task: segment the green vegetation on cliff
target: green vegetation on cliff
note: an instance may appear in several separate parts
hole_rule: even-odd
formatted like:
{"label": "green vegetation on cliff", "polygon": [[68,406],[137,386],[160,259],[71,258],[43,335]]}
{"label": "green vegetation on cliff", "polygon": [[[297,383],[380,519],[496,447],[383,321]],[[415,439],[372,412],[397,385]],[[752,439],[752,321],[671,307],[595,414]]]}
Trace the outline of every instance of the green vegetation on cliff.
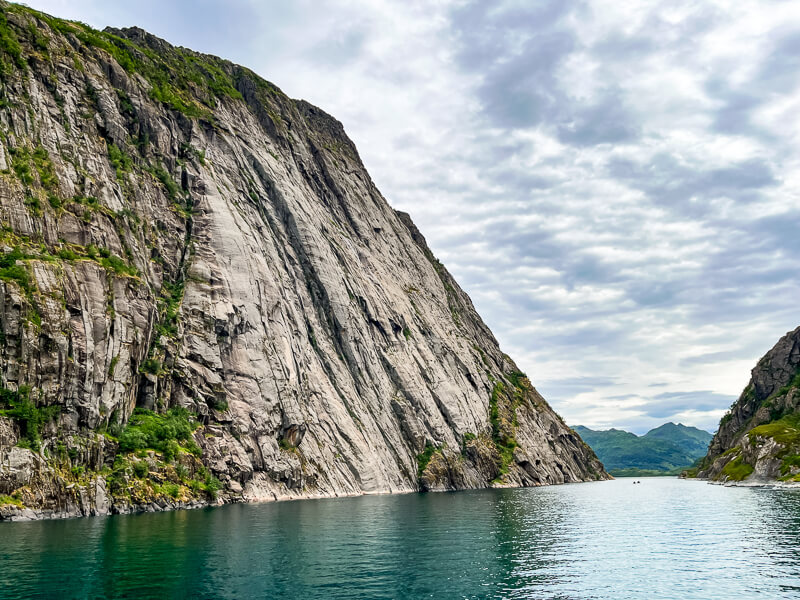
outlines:
{"label": "green vegetation on cliff", "polygon": [[754,470],[753,466],[743,461],[743,456],[737,456],[728,462],[722,470],[722,474],[730,481],[742,481],[752,474]]}
{"label": "green vegetation on cliff", "polygon": [[15,68],[22,69],[26,68],[26,62],[22,55],[21,48],[17,37],[15,33],[9,26],[6,16],[4,12],[0,12],[0,79],[5,80],[10,72]]}
{"label": "green vegetation on cliff", "polygon": [[514,459],[514,452],[518,445],[515,435],[515,430],[517,423],[516,408],[524,401],[525,395],[531,386],[527,377],[523,372],[515,371],[505,375],[511,386],[510,390],[502,381],[496,381],[490,397],[489,418],[492,429],[492,442],[500,459],[499,474],[495,481],[502,482]]}
{"label": "green vegetation on cliff", "polygon": [[758,426],[749,431],[748,436],[752,444],[755,443],[758,437],[766,438],[770,438],[778,443],[788,447],[800,445],[800,414],[795,413],[783,417],[775,421]]}
{"label": "green vegetation on cliff", "polygon": [[417,455],[418,473],[418,478],[421,478],[426,468],[434,454],[437,450],[437,448],[428,442],[427,442],[422,452]]}
{"label": "green vegetation on cliff", "polygon": [[0,280],[16,282],[29,297],[35,292],[28,269],[23,261],[38,260],[49,262],[88,260],[94,261],[110,272],[131,277],[139,277],[139,270],[125,260],[111,253],[110,249],[99,247],[93,244],[86,246],[64,243],[49,248],[43,243],[37,243],[25,236],[0,234],[0,242],[13,244],[10,251],[4,254],[0,251]]}
{"label": "green vegetation on cliff", "polygon": [[17,445],[38,451],[41,443],[41,431],[42,427],[56,418],[60,412],[60,407],[56,406],[37,407],[31,399],[31,391],[29,387],[21,386],[17,391],[4,388],[0,389],[0,415],[13,419],[19,425],[21,437]]}
{"label": "green vegetation on cliff", "polygon": [[774,457],[780,460],[780,479],[786,481],[800,479],[800,414],[794,413],[766,424],[757,426],[748,432],[748,440],[752,446],[757,446],[761,440],[773,440],[780,448],[775,452]]}
{"label": "green vegetation on cliff", "polygon": [[42,427],[56,418],[61,410],[58,406],[50,406],[38,407],[31,399],[31,391],[29,387],[21,386],[18,390],[0,389],[0,415],[11,418],[19,425],[21,438],[17,444],[38,452],[41,441],[41,433]]}
{"label": "green vegetation on cliff", "polygon": [[[219,98],[227,97],[237,99],[241,98],[230,71],[230,63],[218,58],[164,45],[157,51],[145,43],[136,43],[115,30],[97,31],[85,24],[57,19],[30,9],[13,7],[17,10],[27,10],[49,25],[52,29],[68,36],[73,36],[85,45],[109,53],[127,72],[139,74],[151,84],[150,97],[187,116],[213,120],[212,111]],[[134,36],[138,34],[143,42],[147,34],[140,30],[133,30]]]}
{"label": "green vegetation on cliff", "polygon": [[[493,450],[497,471],[492,483],[504,483],[514,461],[514,451],[519,446],[515,434],[517,423],[516,412],[521,403],[525,402],[525,395],[533,389],[526,375],[518,370],[505,375],[505,382],[490,375],[490,379],[494,384],[489,399],[489,423],[492,431],[479,435],[469,432],[463,434],[461,448],[461,457],[467,456],[468,445],[478,440]],[[428,466],[436,454],[444,450],[427,442],[425,448],[417,456],[418,480],[422,479]]]}
{"label": "green vegetation on cliff", "polygon": [[191,417],[187,410],[179,407],[171,408],[164,416],[142,408],[136,408],[127,425],[119,437],[119,448],[121,452],[132,452],[138,450],[152,449],[161,452],[165,460],[170,461],[180,452],[184,451],[199,456],[202,452],[192,437],[192,433],[199,425]]}
{"label": "green vegetation on cliff", "polygon": [[13,505],[19,508],[23,508],[24,506],[19,494],[8,496],[10,495],[0,495],[0,506],[7,505]]}
{"label": "green vegetation on cliff", "polygon": [[214,500],[222,487],[221,482],[196,459],[188,455],[180,461],[167,461],[140,450],[136,455],[124,454],[116,456],[112,469],[106,475],[110,490],[115,497],[146,501],[155,497],[169,497],[175,500],[186,501],[206,497]]}
{"label": "green vegetation on cliff", "polygon": [[512,414],[512,420],[510,424],[507,418],[501,419],[499,402],[505,397],[505,388],[503,382],[497,382],[492,392],[490,402],[490,421],[492,428],[492,440],[500,458],[499,475],[498,479],[501,479],[508,471],[509,466],[513,460],[513,452],[517,445],[513,429],[513,404],[511,408]]}
{"label": "green vegetation on cliff", "polygon": [[0,279],[6,281],[13,281],[17,283],[23,291],[30,293],[31,289],[30,276],[27,267],[17,264],[17,261],[23,260],[27,256],[18,248],[13,248],[10,253],[0,255]]}

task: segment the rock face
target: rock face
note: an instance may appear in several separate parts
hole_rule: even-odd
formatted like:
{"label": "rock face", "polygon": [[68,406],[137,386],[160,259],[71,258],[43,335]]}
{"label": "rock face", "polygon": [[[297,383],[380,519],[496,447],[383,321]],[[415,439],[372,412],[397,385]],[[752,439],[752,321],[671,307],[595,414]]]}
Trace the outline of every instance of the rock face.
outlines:
{"label": "rock face", "polygon": [[721,481],[738,481],[759,482],[779,479],[783,481],[800,481],[800,327],[785,335],[758,363],[752,371],[752,378],[742,394],[723,418],[697,474],[699,476]]}
{"label": "rock face", "polygon": [[340,123],[316,107],[291,99],[244,67],[173,46],[139,29],[97,31],[0,1],[0,220],[0,323],[3,341],[0,363],[0,516],[50,516],[152,510],[205,503],[508,485],[553,484],[607,478],[593,452],[558,417],[504,353],[451,275],[434,257],[408,215],[393,211],[376,189]]}

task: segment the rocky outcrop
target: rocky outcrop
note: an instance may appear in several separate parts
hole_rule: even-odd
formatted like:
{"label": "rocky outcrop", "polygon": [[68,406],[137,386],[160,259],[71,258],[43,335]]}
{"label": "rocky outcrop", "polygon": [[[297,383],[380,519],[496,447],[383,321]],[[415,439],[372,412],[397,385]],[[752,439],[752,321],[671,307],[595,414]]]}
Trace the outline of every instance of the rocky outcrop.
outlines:
{"label": "rocky outcrop", "polygon": [[559,418],[505,354],[453,278],[434,257],[408,215],[394,212],[376,189],[340,123],[316,107],[293,99],[246,69],[217,58],[174,47],[139,29],[97,31],[0,1],[0,220],[0,325],[4,342],[0,363],[0,516],[65,515],[152,510],[205,503],[508,485],[556,484],[608,477],[592,452]]}
{"label": "rocky outcrop", "polygon": [[738,481],[759,482],[779,480],[786,481],[800,481],[800,328],[788,333],[761,359],[753,370],[751,380],[740,397],[723,418],[696,475],[720,481]]}

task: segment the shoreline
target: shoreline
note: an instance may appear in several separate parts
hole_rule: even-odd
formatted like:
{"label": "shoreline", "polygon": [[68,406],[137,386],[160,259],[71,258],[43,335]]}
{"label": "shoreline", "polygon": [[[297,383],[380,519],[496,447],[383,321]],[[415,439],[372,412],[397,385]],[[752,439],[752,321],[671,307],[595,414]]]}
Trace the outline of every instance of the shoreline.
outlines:
{"label": "shoreline", "polygon": [[[59,520],[166,512],[185,510],[192,510],[238,504],[260,504],[312,500],[330,500],[342,498],[355,498],[367,496],[382,496],[416,494],[458,492],[493,489],[522,489],[590,483],[598,483],[597,479],[530,486],[497,485],[479,488],[441,489],[424,491],[411,489],[403,490],[383,490],[348,493],[289,495],[266,497],[237,498],[205,502],[198,501],[186,502],[175,502],[163,499],[146,504],[135,505],[131,510],[88,511],[85,515],[79,511],[50,511],[12,505],[0,505],[0,527],[5,523],[12,523],[54,520]],[[612,479],[602,481],[614,481]]]}
{"label": "shoreline", "polygon": [[702,480],[712,485],[720,485],[726,487],[762,488],[769,489],[800,489],[800,482],[789,482],[765,480],[757,481],[713,481],[706,479]]}

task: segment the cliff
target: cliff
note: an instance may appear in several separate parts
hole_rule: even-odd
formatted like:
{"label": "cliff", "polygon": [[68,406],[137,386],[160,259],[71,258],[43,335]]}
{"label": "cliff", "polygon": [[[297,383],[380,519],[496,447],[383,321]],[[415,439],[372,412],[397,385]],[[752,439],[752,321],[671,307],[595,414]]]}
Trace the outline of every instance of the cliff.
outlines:
{"label": "cliff", "polygon": [[723,418],[696,475],[718,481],[737,481],[760,482],[779,480],[784,481],[800,481],[800,327],[783,337],[758,363],[752,371],[752,377],[742,394]]}
{"label": "cliff", "polygon": [[0,1],[0,336],[0,518],[101,514],[229,502],[387,492],[553,484],[607,478],[593,452],[556,415],[498,344],[467,296],[433,255],[408,215],[393,211],[374,185],[340,123],[315,106],[291,99],[244,67],[169,44],[137,28],[99,31]]}

